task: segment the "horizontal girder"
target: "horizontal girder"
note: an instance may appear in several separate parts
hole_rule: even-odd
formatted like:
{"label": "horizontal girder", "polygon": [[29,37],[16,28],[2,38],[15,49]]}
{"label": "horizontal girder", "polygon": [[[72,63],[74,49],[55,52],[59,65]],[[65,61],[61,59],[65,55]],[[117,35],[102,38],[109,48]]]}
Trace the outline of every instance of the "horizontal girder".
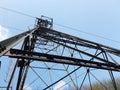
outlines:
{"label": "horizontal girder", "polygon": [[54,55],[42,53],[35,52],[25,51],[16,49],[12,49],[11,48],[10,53],[11,54],[7,55],[13,58],[16,58],[28,60],[33,60],[47,62],[58,63],[62,64],[66,64],[80,66],[94,68],[98,69],[111,70],[116,71],[120,71],[120,65],[104,63],[98,62],[87,60],[82,59],[74,58],[63,56]]}

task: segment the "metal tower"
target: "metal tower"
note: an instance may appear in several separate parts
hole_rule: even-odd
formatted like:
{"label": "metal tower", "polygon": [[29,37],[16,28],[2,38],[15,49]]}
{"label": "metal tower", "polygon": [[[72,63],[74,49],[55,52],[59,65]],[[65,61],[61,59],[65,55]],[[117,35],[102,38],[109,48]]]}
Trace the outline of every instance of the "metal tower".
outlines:
{"label": "metal tower", "polygon": [[[102,73],[104,73],[106,79],[106,76],[110,78],[111,79],[114,90],[118,90],[117,88],[117,84],[115,79],[114,74],[115,73],[119,74],[120,68],[120,60],[119,62],[120,54],[120,50],[107,46],[94,42],[80,38],[60,32],[53,30],[53,19],[46,17],[42,16],[41,18],[37,18],[36,24],[34,28],[33,29],[20,34],[0,42],[0,56],[7,56],[11,58],[15,58],[17,59],[13,69],[10,76],[7,88],[7,90],[11,90],[12,84],[16,85],[16,90],[23,90],[27,89],[25,87],[26,83],[30,86],[34,87],[38,86],[40,88],[35,90],[53,90],[54,87],[55,89],[55,85],[61,81],[65,81],[65,84],[58,88],[69,87],[74,88],[74,90],[84,90],[84,85],[89,85],[91,89],[92,90],[92,82],[95,81],[99,82],[104,89],[108,89],[109,88],[99,80],[101,76],[103,78]],[[13,47],[20,43],[21,41],[22,43],[21,50]],[[18,78],[14,80],[15,76],[16,77]],[[16,73],[17,70],[17,75]]]}

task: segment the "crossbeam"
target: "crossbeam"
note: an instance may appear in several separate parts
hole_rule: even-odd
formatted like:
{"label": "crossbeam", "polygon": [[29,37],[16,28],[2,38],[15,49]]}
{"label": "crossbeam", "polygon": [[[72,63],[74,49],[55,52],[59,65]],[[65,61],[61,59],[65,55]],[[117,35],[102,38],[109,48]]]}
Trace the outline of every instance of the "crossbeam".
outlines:
{"label": "crossbeam", "polygon": [[26,51],[15,49],[11,49],[10,52],[11,53],[7,56],[14,58],[24,59],[29,60],[33,60],[47,62],[58,63],[62,64],[66,64],[80,66],[93,68],[100,69],[109,70],[118,71],[119,73],[120,69],[120,65],[107,63],[103,63],[94,61],[87,60],[76,58],[74,58],[63,56],[54,55],[42,53],[34,52]]}

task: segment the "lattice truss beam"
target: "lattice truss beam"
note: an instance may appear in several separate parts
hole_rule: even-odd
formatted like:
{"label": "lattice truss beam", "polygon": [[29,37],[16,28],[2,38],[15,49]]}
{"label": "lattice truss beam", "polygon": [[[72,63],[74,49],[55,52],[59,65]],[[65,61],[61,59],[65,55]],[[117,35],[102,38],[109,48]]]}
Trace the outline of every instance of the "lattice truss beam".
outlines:
{"label": "lattice truss beam", "polygon": [[[81,39],[65,34],[55,31],[48,29],[49,28],[40,27],[35,33],[34,31],[35,37],[37,34],[38,39],[36,43],[37,43],[35,47],[35,48],[39,48],[41,50],[43,49],[45,53],[32,52],[23,50],[11,49],[10,51],[10,55],[8,56],[15,58],[22,58],[32,60],[30,59],[34,60],[50,62],[66,64],[74,65],[83,66],[89,67],[96,68],[119,71],[119,64],[112,59],[112,56],[110,61],[110,57],[108,61],[108,55],[113,54],[119,56],[120,51],[116,49],[112,48],[96,43]],[[51,44],[52,43],[57,45],[53,48],[53,45],[52,48],[53,49],[49,49],[52,47],[48,44]],[[69,52],[69,57],[67,53],[68,52],[62,52],[67,49],[69,50],[70,54]],[[59,53],[57,50],[57,53],[53,51],[56,49],[60,48]],[[42,48],[41,45],[47,46],[46,48]],[[49,52],[51,53],[49,54],[45,54]],[[23,55],[24,53],[25,55],[25,56]],[[93,52],[94,49],[94,54]],[[90,50],[87,50],[88,49]]]}
{"label": "lattice truss beam", "polygon": [[[91,89],[92,87],[91,82],[93,81],[89,78],[95,78],[95,80],[99,82],[104,87],[102,88],[107,88],[106,86],[101,83],[96,77],[97,76],[93,75],[94,70],[103,70],[103,73],[107,71],[113,83],[115,90],[117,90],[117,88],[113,74],[112,70],[113,71],[119,72],[120,70],[120,60],[119,62],[120,54],[120,50],[107,46],[94,42],[90,41],[70,35],[60,32],[57,31],[52,29],[52,25],[50,21],[39,19],[38,18],[38,23],[34,29],[15,36],[4,41],[0,42],[0,56],[8,56],[11,58],[17,58],[15,65],[9,80],[7,89],[9,90],[9,89],[12,85],[13,78],[16,76],[14,76],[17,66],[19,70],[18,78],[16,86],[16,90],[22,90],[24,87],[25,80],[30,80],[29,85],[38,84],[39,88],[44,89],[44,90],[48,89],[50,90],[54,88],[56,84],[62,80],[65,81],[69,81],[65,84],[68,84],[75,88],[76,90],[80,90],[84,87],[83,83],[86,82],[85,79],[88,75],[88,81],[90,85]],[[14,49],[13,47],[18,44],[18,43],[24,39],[21,49]],[[49,75],[49,79],[46,79],[47,75]],[[61,86],[65,88],[66,85]],[[30,74],[30,72],[34,73],[34,74]],[[32,77],[31,81],[30,77]],[[51,22],[53,22],[52,19]],[[60,74],[57,73],[60,72]],[[34,76],[35,73],[36,76]],[[91,75],[92,77],[89,76]]]}

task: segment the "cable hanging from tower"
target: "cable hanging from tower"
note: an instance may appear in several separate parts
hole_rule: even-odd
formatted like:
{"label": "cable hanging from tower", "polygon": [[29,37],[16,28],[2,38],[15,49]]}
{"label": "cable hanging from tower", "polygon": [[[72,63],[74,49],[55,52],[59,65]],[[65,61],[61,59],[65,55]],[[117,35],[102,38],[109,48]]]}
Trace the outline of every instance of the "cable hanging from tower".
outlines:
{"label": "cable hanging from tower", "polygon": [[[120,41],[115,40],[111,39],[98,35],[92,33],[86,32],[82,30],[74,28],[69,26],[63,25],[56,23],[52,23],[58,26],[72,30],[76,31],[89,35],[100,38],[106,40],[118,43],[120,43]],[[7,8],[0,6],[0,9],[2,9],[6,11],[11,11],[9,12],[15,13],[26,16],[32,18],[39,18],[32,15],[27,14],[19,11]],[[4,26],[6,26],[5,24]],[[9,27],[10,27],[10,26],[9,25]],[[14,28],[15,28],[15,27],[14,26]],[[18,29],[18,28],[17,27],[17,29]]]}

